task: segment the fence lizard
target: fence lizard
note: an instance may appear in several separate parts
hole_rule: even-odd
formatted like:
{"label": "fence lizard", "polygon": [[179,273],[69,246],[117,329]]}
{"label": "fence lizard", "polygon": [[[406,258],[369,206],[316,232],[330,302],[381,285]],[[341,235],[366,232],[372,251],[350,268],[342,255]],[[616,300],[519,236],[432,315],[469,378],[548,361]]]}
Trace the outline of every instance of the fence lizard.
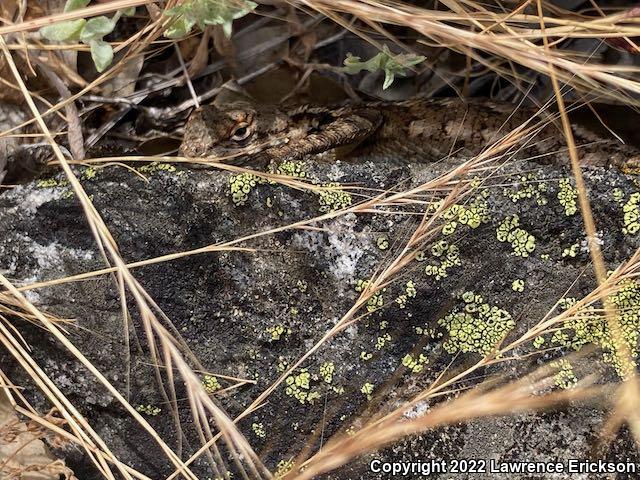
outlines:
{"label": "fence lizard", "polygon": [[[409,162],[435,162],[452,153],[460,158],[469,158],[532,118],[531,127],[535,124],[536,111],[511,105],[484,101],[463,102],[456,99],[444,99],[383,103],[366,103],[333,108],[310,106],[287,108],[236,103],[220,108],[208,105],[195,110],[186,124],[180,154],[187,157],[213,157],[232,164],[261,167],[272,161],[297,160],[307,155],[328,152],[338,158],[355,158],[361,156]],[[582,164],[602,166],[613,165],[629,171],[640,164],[640,152],[612,138],[607,138],[575,125],[574,131]],[[540,130],[521,141],[523,147],[516,158],[530,158],[543,163],[569,164],[565,138],[557,125],[541,118]]]}

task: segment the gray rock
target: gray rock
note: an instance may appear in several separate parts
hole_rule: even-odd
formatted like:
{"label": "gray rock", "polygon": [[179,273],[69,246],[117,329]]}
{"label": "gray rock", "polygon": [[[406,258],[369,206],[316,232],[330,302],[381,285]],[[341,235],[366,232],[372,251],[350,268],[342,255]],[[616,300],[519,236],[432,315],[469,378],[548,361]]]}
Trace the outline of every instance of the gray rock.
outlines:
{"label": "gray rock", "polygon": [[[280,386],[265,405],[238,425],[269,468],[300,453],[310,443],[314,452],[321,441],[352,426],[370,405],[361,387],[370,382],[383,410],[400,406],[401,400],[421,391],[454,359],[452,370],[479,360],[478,352],[454,356],[443,347],[449,333],[436,321],[463,304],[459,297],[468,290],[481,295],[486,303],[507,310],[516,323],[508,338],[513,339],[539,320],[562,296],[582,297],[594,287],[580,214],[568,215],[558,200],[558,179],[570,176],[568,169],[521,162],[497,173],[486,202],[488,221],[473,229],[460,223],[448,242],[458,247],[460,264],[447,269],[447,276],[438,280],[425,274],[425,265],[437,260],[427,246],[424,262],[417,262],[382,294],[385,308],[368,315],[323,346],[306,364],[310,386],[300,390],[317,398],[301,403]],[[232,385],[222,375],[257,381],[217,397],[229,415],[234,418],[279,376],[282,366],[299,358],[348,310],[357,297],[356,281],[367,278],[396,252],[415,225],[416,216],[380,213],[342,216],[311,229],[289,230],[246,242],[256,253],[234,252],[201,254],[132,270],[134,275],[162,308],[206,369],[216,374],[223,387]],[[93,173],[79,170],[84,186],[114,236],[127,263],[231,240],[320,214],[317,194],[266,184],[254,186],[243,206],[234,205],[229,194],[229,173],[182,169],[152,171],[147,183],[123,168],[112,167]],[[370,459],[491,458],[502,460],[548,460],[589,457],[606,413],[587,405],[563,405],[554,411],[454,425],[404,440],[331,473],[326,478],[386,478],[367,471]],[[17,284],[29,284],[104,267],[78,201],[59,175],[53,182],[22,185],[0,196],[0,269]],[[33,348],[33,357],[89,419],[119,458],[155,479],[168,474],[153,443],[94,379],[54,340],[32,325],[16,320],[16,327]],[[125,390],[125,343],[118,295],[110,276],[28,291],[28,298],[43,310],[76,323],[68,327],[70,338],[121,392]],[[618,188],[625,203],[636,188],[631,179],[615,171],[594,168],[585,172],[607,263],[612,268],[629,257],[639,245],[637,236],[623,234],[623,211],[611,192]],[[371,162],[330,164],[309,160],[303,169],[319,182],[338,181],[378,189],[397,189],[430,179],[451,165],[401,165]],[[147,418],[170,445],[175,441],[171,416],[155,386],[143,330],[133,308],[137,337],[132,344],[131,404],[161,406],[161,413]],[[494,375],[509,379],[562,354],[556,351],[487,367],[459,385],[470,386]],[[510,244],[496,240],[496,229],[504,218],[517,213],[522,228],[535,237],[535,249],[527,258],[514,255]],[[2,368],[44,412],[50,407],[4,350],[0,352]],[[79,479],[100,478],[79,449],[64,452]],[[638,459],[631,440],[623,435],[607,453],[609,459]],[[596,352],[588,357],[588,373],[598,370],[603,379],[615,379],[615,370]],[[429,360],[418,374],[401,369],[404,356],[423,352]],[[402,309],[395,299],[405,293],[407,281],[413,281],[417,294]],[[524,190],[529,184],[535,186],[533,196],[516,202],[504,195]],[[185,401],[181,415],[193,449],[196,445]],[[329,384],[319,368],[331,361],[335,367]],[[433,329],[435,339],[416,333],[416,327]],[[512,282],[525,279],[524,292],[514,292]],[[464,474],[444,474],[428,478],[472,478]],[[207,479],[206,463],[198,463],[194,469]],[[585,374],[580,360],[574,366],[578,379]],[[542,181],[547,187],[544,193],[528,180]],[[514,352],[519,356],[533,349],[530,345]],[[423,415],[432,403],[410,414]],[[562,256],[574,244],[574,256]],[[380,250],[386,235],[390,248]],[[531,171],[535,177],[521,181]]]}

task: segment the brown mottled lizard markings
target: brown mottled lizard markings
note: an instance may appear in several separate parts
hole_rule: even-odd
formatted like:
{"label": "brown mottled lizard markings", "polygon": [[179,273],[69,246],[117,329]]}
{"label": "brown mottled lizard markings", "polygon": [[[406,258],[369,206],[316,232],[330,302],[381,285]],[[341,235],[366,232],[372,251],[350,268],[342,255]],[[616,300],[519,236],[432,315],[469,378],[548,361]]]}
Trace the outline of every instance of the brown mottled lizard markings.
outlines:
{"label": "brown mottled lizard markings", "polygon": [[[297,160],[305,155],[332,151],[337,158],[346,158],[366,155],[370,158],[422,163],[438,161],[453,152],[460,158],[469,158],[479,153],[489,145],[537,115],[536,111],[505,104],[482,101],[463,102],[458,100],[445,99],[400,102],[396,103],[368,103],[334,108],[305,106],[287,109],[274,106],[258,106],[245,103],[235,103],[222,108],[204,106],[193,112],[186,126],[180,154],[189,157],[232,157],[222,161],[239,165],[261,167],[272,161]],[[614,166],[628,169],[640,164],[640,152],[612,138],[605,138],[578,126],[574,126],[574,133],[583,165]],[[534,158],[541,163],[569,164],[565,138],[557,127],[548,122],[533,138],[523,139],[526,146],[515,158]]]}

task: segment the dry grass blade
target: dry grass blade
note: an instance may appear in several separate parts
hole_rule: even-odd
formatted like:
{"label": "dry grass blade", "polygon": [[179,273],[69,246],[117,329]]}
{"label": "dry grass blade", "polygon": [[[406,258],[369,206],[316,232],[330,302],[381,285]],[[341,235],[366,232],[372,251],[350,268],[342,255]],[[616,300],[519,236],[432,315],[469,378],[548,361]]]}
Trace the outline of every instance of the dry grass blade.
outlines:
{"label": "dry grass blade", "polygon": [[81,18],[86,18],[116,11],[116,10],[143,5],[147,5],[157,3],[153,0],[114,0],[114,1],[103,3],[64,13],[55,14],[16,24],[0,27],[0,37],[11,33],[22,32],[38,29],[44,26],[59,22]]}
{"label": "dry grass blade", "polygon": [[[38,438],[47,438],[50,445],[64,447],[69,443],[73,443],[77,446],[88,450],[91,458],[105,459],[109,463],[117,464],[119,468],[129,473],[133,479],[150,480],[148,477],[129,466],[121,463],[110,454],[95,447],[91,441],[87,441],[87,431],[80,435],[76,435],[62,427],[69,422],[54,415],[55,409],[44,415],[39,415],[36,411],[22,395],[19,389],[12,385],[4,373],[0,370],[0,388],[8,399],[10,405],[16,412],[30,421],[26,429]],[[63,406],[63,416],[74,416]],[[78,424],[82,426],[87,422],[80,416]],[[57,398],[51,390],[51,397],[55,405]]]}
{"label": "dry grass blade", "polygon": [[630,72],[637,72],[637,68],[620,66],[585,63],[585,59],[563,50],[548,51],[534,41],[540,41],[547,35],[564,39],[581,38],[601,38],[639,35],[639,30],[635,22],[624,14],[611,15],[604,17],[569,19],[545,16],[541,19],[548,27],[545,32],[531,28],[531,24],[541,21],[535,16],[512,13],[494,13],[486,10],[474,2],[446,2],[455,12],[426,9],[399,2],[382,2],[374,0],[289,0],[292,5],[302,8],[306,7],[335,16],[343,14],[354,15],[368,23],[379,23],[409,27],[430,40],[432,44],[449,48],[481,61],[474,49],[495,55],[498,59],[510,61],[549,76],[553,70],[561,81],[587,93],[618,100],[622,94],[629,104],[638,104],[628,93],[640,93],[640,83],[627,77]]}

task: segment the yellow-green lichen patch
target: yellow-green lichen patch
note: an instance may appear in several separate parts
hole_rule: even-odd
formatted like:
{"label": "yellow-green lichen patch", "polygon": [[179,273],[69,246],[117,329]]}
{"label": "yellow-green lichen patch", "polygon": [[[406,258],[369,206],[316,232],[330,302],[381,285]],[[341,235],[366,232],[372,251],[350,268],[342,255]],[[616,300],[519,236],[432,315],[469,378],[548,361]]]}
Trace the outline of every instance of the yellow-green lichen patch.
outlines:
{"label": "yellow-green lichen patch", "polygon": [[577,211],[577,205],[576,201],[578,197],[578,192],[576,188],[572,185],[569,179],[560,179],[559,182],[559,188],[558,192],[557,197],[561,205],[564,207],[565,213],[568,216],[574,215]]}
{"label": "yellow-green lichen patch", "polygon": [[83,176],[84,179],[89,180],[95,178],[97,172],[95,168],[93,167],[87,167],[84,171],[82,176]]}
{"label": "yellow-green lichen patch", "polygon": [[292,459],[287,460],[281,460],[277,465],[274,474],[275,479],[279,479],[283,478],[292,470],[295,464]]}
{"label": "yellow-green lichen patch", "polygon": [[64,186],[68,185],[68,181],[64,180],[58,181],[57,179],[53,178],[47,178],[49,179],[44,179],[38,180],[37,184],[35,185],[39,188],[52,188],[60,186]]}
{"label": "yellow-green lichen patch", "polygon": [[334,377],[336,368],[334,362],[324,362],[319,368],[318,373],[311,373],[305,368],[300,369],[298,373],[290,375],[285,379],[285,394],[296,399],[302,404],[312,404],[321,397],[324,390],[326,392],[331,391],[338,395],[344,394],[344,387],[333,385]]}
{"label": "yellow-green lichen patch", "polygon": [[364,361],[367,361],[371,359],[373,355],[372,354],[365,351],[361,351],[360,354],[360,359]]}
{"label": "yellow-green lichen patch", "polygon": [[473,352],[488,355],[515,325],[511,315],[506,311],[496,306],[492,306],[484,302],[483,298],[473,292],[466,292],[462,295],[463,307],[456,307],[447,315],[438,321],[439,325],[445,328],[449,334],[449,339],[444,342],[443,347],[450,353],[463,352],[461,353]]}
{"label": "yellow-green lichen patch", "polygon": [[497,227],[496,234],[498,241],[510,243],[512,247],[514,256],[528,257],[535,249],[535,237],[520,227],[519,218],[518,214],[514,214],[505,218]]}
{"label": "yellow-green lichen patch", "polygon": [[312,404],[320,397],[320,393],[311,389],[311,383],[310,385],[311,375],[306,368],[302,368],[297,375],[290,375],[285,380],[285,394],[295,398],[302,404],[308,403]]}
{"label": "yellow-green lichen patch", "polygon": [[381,350],[390,342],[392,338],[390,334],[389,333],[385,333],[378,337],[377,336],[375,347],[376,350]]}
{"label": "yellow-green lichen patch", "polygon": [[544,194],[548,191],[547,183],[536,180],[537,176],[532,173],[520,176],[519,182],[516,188],[508,189],[504,189],[503,194],[515,203],[521,200],[528,199],[535,199],[536,203],[541,206],[547,204],[548,200]]}
{"label": "yellow-green lichen patch", "polygon": [[399,306],[402,309],[406,308],[407,303],[409,298],[415,298],[417,293],[413,281],[408,281],[405,288],[405,292],[397,297],[395,301]]}
{"label": "yellow-green lichen patch", "polygon": [[[75,194],[74,190],[70,187],[70,182],[66,179],[57,180],[56,178],[39,179],[35,185],[39,188],[54,188],[58,187],[63,189],[61,194],[61,198],[72,198]],[[81,169],[77,176],[81,180],[90,180],[96,177],[97,172],[94,167],[88,167]],[[93,197],[92,195],[88,197],[93,202]]]}
{"label": "yellow-green lichen patch", "polygon": [[437,339],[442,338],[443,334],[432,327],[426,326],[418,326],[414,327],[414,331],[419,335],[428,337],[433,339]]}
{"label": "yellow-green lichen patch", "polygon": [[294,161],[284,161],[278,165],[274,168],[270,168],[271,173],[274,173],[280,175],[284,175],[297,178],[306,178],[307,174],[304,170],[305,164],[304,162]]}
{"label": "yellow-green lichen patch", "polygon": [[363,384],[361,388],[361,393],[365,394],[368,400],[371,400],[373,391],[375,386],[371,383],[367,382],[368,383]]}
{"label": "yellow-green lichen patch", "polygon": [[280,360],[276,366],[276,371],[279,373],[283,373],[287,368],[289,364],[286,361]]}
{"label": "yellow-green lichen patch", "polygon": [[512,290],[516,292],[523,292],[525,287],[525,281],[521,279],[517,279],[512,282]]}
{"label": "yellow-green lichen patch", "polygon": [[575,387],[577,383],[577,379],[574,373],[573,368],[570,362],[565,359],[560,359],[549,364],[554,368],[558,368],[558,372],[554,376],[554,382],[557,387],[564,389],[569,389]]}
{"label": "yellow-green lichen patch", "polygon": [[624,196],[625,196],[624,192],[621,188],[617,187],[613,189],[612,194],[614,201],[615,201],[622,207],[625,202],[624,201]]}
{"label": "yellow-green lichen patch", "polygon": [[320,367],[320,374],[324,382],[328,384],[331,384],[333,380],[333,376],[335,369],[335,364],[332,362],[324,362]]}
{"label": "yellow-green lichen patch", "polygon": [[420,353],[415,359],[412,354],[408,354],[403,357],[402,361],[402,365],[410,370],[414,373],[418,373],[422,371],[424,366],[428,363],[428,359],[425,354]]}
{"label": "yellow-green lichen patch", "polygon": [[[383,292],[387,290],[384,288],[374,293],[369,299],[366,306],[368,312],[372,312],[379,309],[383,307],[384,303]],[[367,280],[362,280],[360,279],[356,281],[355,291],[359,293],[363,291],[368,287],[370,282]]]}
{"label": "yellow-green lichen patch", "polygon": [[285,336],[290,335],[291,331],[290,329],[279,323],[278,325],[267,327],[266,330],[270,337],[270,341],[277,341]]}
{"label": "yellow-green lichen patch", "polygon": [[573,258],[577,256],[580,250],[580,243],[581,242],[577,241],[575,243],[564,249],[562,253],[562,257],[569,257]]}
{"label": "yellow-green lichen patch", "polygon": [[381,236],[377,238],[376,243],[377,247],[381,250],[387,250],[389,247],[389,239],[387,235],[381,235]]}
{"label": "yellow-green lichen patch", "polygon": [[260,183],[264,183],[262,179],[256,175],[248,172],[230,176],[229,181],[229,193],[233,203],[237,206],[242,206],[247,202],[249,194],[254,187]]}
{"label": "yellow-green lichen patch", "polygon": [[339,183],[330,183],[323,185],[323,190],[319,192],[320,212],[327,213],[343,209],[352,205],[352,198],[351,194],[343,190]]}
{"label": "yellow-green lichen patch", "polygon": [[160,171],[170,172],[172,173],[176,171],[176,167],[172,165],[167,163],[156,162],[152,162],[148,164],[138,168],[139,173],[147,174],[151,174]]}
{"label": "yellow-green lichen patch", "polygon": [[437,259],[435,263],[426,264],[425,271],[427,276],[434,276],[437,281],[448,276],[448,270],[453,267],[462,265],[459,256],[459,251],[458,247],[443,240],[441,240],[432,246],[431,251],[432,255]]}
{"label": "yellow-green lichen patch", "polygon": [[640,193],[637,192],[632,194],[627,202],[623,205],[624,221],[624,226],[622,230],[624,234],[635,235],[640,229],[640,210],[639,206],[640,202]]}
{"label": "yellow-green lichen patch", "polygon": [[539,349],[544,345],[545,341],[544,337],[542,336],[538,336],[534,339],[533,344],[534,348]]}
{"label": "yellow-green lichen patch", "polygon": [[308,284],[306,281],[302,280],[298,280],[296,284],[296,288],[297,288],[299,292],[304,293],[306,292],[308,288]]}
{"label": "yellow-green lichen patch", "polygon": [[205,374],[202,379],[202,384],[204,388],[207,393],[211,394],[222,388],[217,378],[213,375]]}
{"label": "yellow-green lichen patch", "polygon": [[[487,190],[483,190],[481,195],[477,196],[469,205],[455,204],[450,207],[442,213],[442,217],[445,221],[442,231],[443,235],[450,235],[456,232],[459,225],[465,225],[474,229],[479,227],[482,223],[486,223],[490,220],[488,203],[486,202],[486,198],[489,194]],[[431,206],[431,210],[437,210],[443,202],[441,201],[435,203]]]}
{"label": "yellow-green lichen patch", "polygon": [[[616,342],[609,328],[608,322],[601,312],[591,306],[582,309],[564,322],[562,330],[558,330],[551,336],[551,343],[560,346],[580,350],[584,345],[591,344],[598,345],[602,351],[604,361],[613,366],[620,377],[625,378],[636,366],[636,360],[638,356],[638,343],[640,328],[640,284],[634,280],[624,280],[619,286],[618,291],[610,296],[609,300],[616,309],[617,313],[617,320],[620,326],[623,341],[632,358],[628,360],[621,357],[621,348]],[[567,309],[575,303],[575,299],[568,298],[559,303],[559,307]]]}
{"label": "yellow-green lichen patch", "polygon": [[136,406],[136,411],[137,411],[146,415],[151,416],[157,416],[160,412],[161,414],[161,409],[158,407],[154,405],[149,404],[143,405],[142,404]]}
{"label": "yellow-green lichen patch", "polygon": [[264,427],[263,423],[253,423],[252,425],[252,429],[255,435],[260,438],[266,438],[266,431]]}

